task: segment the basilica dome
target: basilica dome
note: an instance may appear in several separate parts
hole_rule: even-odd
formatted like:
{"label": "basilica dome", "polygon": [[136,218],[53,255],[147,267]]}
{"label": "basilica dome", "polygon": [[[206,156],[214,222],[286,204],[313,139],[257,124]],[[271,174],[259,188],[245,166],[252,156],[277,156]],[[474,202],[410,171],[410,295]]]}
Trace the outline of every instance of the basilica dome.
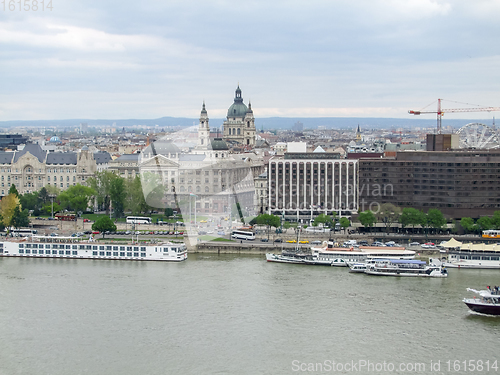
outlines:
{"label": "basilica dome", "polygon": [[227,114],[227,118],[234,117],[244,117],[248,110],[247,106],[243,103],[243,99],[241,96],[241,90],[238,84],[238,86],[235,93],[234,103],[229,107]]}

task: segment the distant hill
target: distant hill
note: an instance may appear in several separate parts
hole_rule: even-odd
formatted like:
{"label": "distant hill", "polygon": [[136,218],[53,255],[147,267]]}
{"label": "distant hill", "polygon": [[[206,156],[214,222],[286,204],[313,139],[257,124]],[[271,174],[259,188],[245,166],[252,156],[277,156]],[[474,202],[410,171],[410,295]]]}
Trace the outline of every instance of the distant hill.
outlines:
{"label": "distant hill", "polygon": [[[359,124],[362,129],[381,129],[404,128],[409,129],[419,127],[436,127],[436,119],[411,116],[407,118],[368,118],[346,117],[324,117],[318,118],[296,117],[280,117],[256,118],[255,122],[257,130],[280,129],[291,129],[297,121],[302,122],[304,129],[315,129],[319,126],[325,126],[326,128],[343,129],[350,128],[354,129]],[[87,123],[89,127],[98,126],[113,126],[113,124],[118,128],[127,128],[139,125],[152,126],[158,125],[160,128],[167,127],[184,127],[197,125],[199,120],[192,118],[170,117],[162,117],[155,119],[78,119],[56,120],[14,121],[0,121],[0,128],[23,127],[39,128],[44,127],[71,128],[79,126],[80,123]],[[458,128],[472,122],[478,122],[491,125],[491,120],[481,120],[443,119],[443,128],[449,126]],[[221,126],[225,119],[210,118],[210,124],[214,127]]]}

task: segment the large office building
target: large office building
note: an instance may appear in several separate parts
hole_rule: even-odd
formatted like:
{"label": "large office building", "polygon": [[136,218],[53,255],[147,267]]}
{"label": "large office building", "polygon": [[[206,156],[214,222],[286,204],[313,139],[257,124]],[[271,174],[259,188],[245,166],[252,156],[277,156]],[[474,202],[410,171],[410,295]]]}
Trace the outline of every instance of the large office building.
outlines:
{"label": "large office building", "polygon": [[269,161],[268,172],[268,199],[269,203],[268,208],[269,213],[278,214],[291,219],[303,219],[323,213],[329,214],[333,211],[340,215],[349,215],[358,211],[358,160],[340,159],[340,155],[336,153],[316,152],[294,152],[285,154],[283,158],[274,158]]}
{"label": "large office building", "polygon": [[376,210],[379,204],[390,203],[403,207],[412,207],[426,211],[431,208],[440,209],[443,213],[452,218],[471,217],[490,215],[496,210],[500,210],[500,151],[481,150],[465,151],[411,151],[397,152],[394,158],[381,158],[363,159],[359,161],[359,180],[360,210]]}

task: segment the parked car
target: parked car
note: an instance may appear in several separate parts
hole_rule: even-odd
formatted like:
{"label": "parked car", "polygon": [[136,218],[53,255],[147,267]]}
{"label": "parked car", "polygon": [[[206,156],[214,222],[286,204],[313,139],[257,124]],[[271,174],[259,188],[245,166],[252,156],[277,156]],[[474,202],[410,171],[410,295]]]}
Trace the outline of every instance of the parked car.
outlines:
{"label": "parked car", "polygon": [[300,240],[299,243],[302,244],[309,244],[309,241],[307,240]]}
{"label": "parked car", "polygon": [[298,241],[294,240],[288,240],[285,242],[290,243],[295,243]]}
{"label": "parked car", "polygon": [[277,243],[281,243],[284,241],[282,239],[278,238],[273,241]]}
{"label": "parked car", "polygon": [[[208,233],[204,231],[200,231],[199,230],[198,235],[205,235]],[[178,234],[178,232],[175,233]]]}
{"label": "parked car", "polygon": [[223,231],[218,231],[217,234],[221,236],[225,236],[225,232]]}
{"label": "parked car", "polygon": [[408,245],[413,246],[418,246],[421,244],[418,242],[412,242]]}
{"label": "parked car", "polygon": [[361,246],[367,246],[369,245],[367,241],[366,240],[362,240],[357,243]]}
{"label": "parked car", "polygon": [[267,238],[263,238],[262,237],[261,242],[268,242],[268,239]]}
{"label": "parked car", "polygon": [[316,241],[312,241],[311,244],[316,245],[320,244],[323,242],[319,240],[314,240]]}
{"label": "parked car", "polygon": [[381,242],[376,241],[372,243],[371,246],[380,247],[386,247],[386,245],[385,244]]}

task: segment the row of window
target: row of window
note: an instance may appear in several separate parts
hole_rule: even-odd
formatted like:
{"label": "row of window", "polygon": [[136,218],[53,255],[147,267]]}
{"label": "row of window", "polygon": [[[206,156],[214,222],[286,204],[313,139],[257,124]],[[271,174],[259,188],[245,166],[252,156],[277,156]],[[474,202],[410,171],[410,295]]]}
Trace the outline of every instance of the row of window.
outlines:
{"label": "row of window", "polygon": [[[26,254],[49,255],[67,255],[78,256],[78,250],[48,250],[24,249],[19,249],[19,254]],[[93,251],[92,254],[94,256],[112,256],[119,257],[117,256],[123,257],[127,256],[128,257],[146,257],[146,252],[137,253],[139,252],[122,252],[100,251]]]}
{"label": "row of window", "polygon": [[146,251],[146,247],[130,246],[124,246],[102,245],[97,245],[65,244],[32,244],[28,243],[26,244],[19,244],[20,249],[24,248],[41,249],[62,249],[85,250],[103,250],[138,251]]}

